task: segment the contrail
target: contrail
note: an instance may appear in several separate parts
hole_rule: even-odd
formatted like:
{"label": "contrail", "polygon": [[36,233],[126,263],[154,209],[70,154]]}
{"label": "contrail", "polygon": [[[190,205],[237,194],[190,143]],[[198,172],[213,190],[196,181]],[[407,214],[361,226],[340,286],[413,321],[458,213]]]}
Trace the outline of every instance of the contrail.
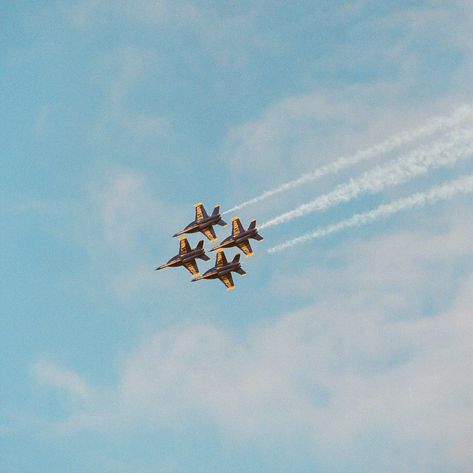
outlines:
{"label": "contrail", "polygon": [[301,205],[290,211],[284,213],[260,225],[261,229],[284,223],[312,212],[323,210],[341,203],[350,201],[362,194],[379,192],[386,188],[406,182],[415,177],[426,173],[430,170],[445,166],[452,165],[461,159],[469,158],[473,153],[473,128],[453,130],[445,137],[431,144],[422,146],[394,161],[382,166],[378,166],[362,174],[359,178],[350,180],[346,183],[338,186],[331,192],[324,194],[305,204]]}
{"label": "contrail", "polygon": [[447,200],[459,194],[468,194],[473,192],[473,173],[464,177],[449,182],[449,183],[435,187],[425,192],[416,193],[404,198],[380,206],[373,210],[364,213],[356,214],[350,218],[318,230],[313,231],[275,246],[267,250],[268,253],[275,253],[291,247],[295,245],[326,236],[349,228],[358,227],[402,211],[423,207],[441,201]]}
{"label": "contrail", "polygon": [[387,153],[403,145],[420,138],[454,127],[472,115],[473,111],[471,107],[465,105],[458,108],[454,113],[449,116],[441,117],[435,117],[427,121],[425,125],[410,131],[403,131],[396,135],[366,149],[358,152],[351,156],[339,158],[333,162],[308,173],[302,175],[296,179],[264,192],[258,196],[237,205],[225,211],[222,215],[238,210],[266,199],[276,194],[293,189],[307,182],[313,181],[328,175],[334,174],[344,169],[375,157],[379,155]]}

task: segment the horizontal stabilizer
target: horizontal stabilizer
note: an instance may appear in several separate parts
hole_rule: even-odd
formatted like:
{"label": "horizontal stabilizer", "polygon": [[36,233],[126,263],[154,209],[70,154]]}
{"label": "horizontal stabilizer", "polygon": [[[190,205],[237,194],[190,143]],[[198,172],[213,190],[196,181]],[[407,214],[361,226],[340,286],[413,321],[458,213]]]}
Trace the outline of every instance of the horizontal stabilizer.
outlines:
{"label": "horizontal stabilizer", "polygon": [[240,254],[237,254],[232,261],[232,263],[236,263],[239,262],[240,258]]}
{"label": "horizontal stabilizer", "polygon": [[195,249],[202,249],[204,245],[204,240],[200,240],[197,245]]}
{"label": "horizontal stabilizer", "polygon": [[220,212],[220,205],[216,205],[214,208],[213,213],[212,211],[212,216],[215,216],[219,214]]}
{"label": "horizontal stabilizer", "polygon": [[256,220],[252,220],[248,228],[248,230],[252,230],[252,229],[256,228]]}
{"label": "horizontal stabilizer", "polygon": [[205,254],[201,254],[203,255],[199,256],[199,259],[206,261],[208,261],[211,259]]}
{"label": "horizontal stabilizer", "polygon": [[253,238],[258,241],[262,241],[265,239],[262,236],[257,233]]}
{"label": "horizontal stabilizer", "polygon": [[245,276],[247,273],[241,268],[235,272],[237,272],[237,273],[243,276]]}

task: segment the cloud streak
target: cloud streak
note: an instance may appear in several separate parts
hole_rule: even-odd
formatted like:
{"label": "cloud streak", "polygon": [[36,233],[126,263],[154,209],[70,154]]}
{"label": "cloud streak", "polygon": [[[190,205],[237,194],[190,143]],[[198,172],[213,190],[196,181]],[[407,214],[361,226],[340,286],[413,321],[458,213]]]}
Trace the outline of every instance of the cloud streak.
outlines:
{"label": "cloud streak", "polygon": [[324,194],[309,202],[301,205],[290,211],[284,213],[260,225],[261,229],[285,223],[313,212],[325,210],[341,203],[347,202],[363,194],[380,192],[386,188],[404,183],[415,177],[425,174],[430,170],[455,164],[458,160],[469,158],[473,153],[473,129],[460,129],[450,133],[445,137],[431,144],[422,146],[394,161],[382,166],[378,166],[364,173],[358,179],[352,179],[346,183],[338,186],[331,192]]}
{"label": "cloud streak", "polygon": [[52,361],[44,359],[40,359],[32,366],[32,372],[36,382],[40,385],[47,386],[61,390],[67,393],[74,398],[83,400],[90,398],[93,394],[93,388],[86,383],[78,374],[73,371],[63,367]]}
{"label": "cloud streak", "polygon": [[450,199],[458,195],[473,193],[473,174],[471,174],[433,188],[428,191],[416,193],[404,198],[380,206],[375,209],[364,213],[356,214],[350,218],[329,226],[308,233],[292,239],[268,249],[267,253],[275,253],[294,246],[303,243],[319,238],[350,228],[358,227],[403,211],[420,208],[442,201]]}
{"label": "cloud streak", "polygon": [[302,174],[299,178],[287,182],[279,186],[264,192],[260,195],[239,204],[222,213],[227,214],[264,200],[277,194],[294,189],[304,184],[321,178],[325,176],[332,175],[352,166],[392,151],[415,140],[440,132],[447,130],[459,124],[467,118],[472,116],[472,108],[468,106],[460,106],[451,116],[436,117],[429,120],[425,125],[410,131],[404,131],[364,150],[360,151],[349,157],[342,157],[309,173]]}

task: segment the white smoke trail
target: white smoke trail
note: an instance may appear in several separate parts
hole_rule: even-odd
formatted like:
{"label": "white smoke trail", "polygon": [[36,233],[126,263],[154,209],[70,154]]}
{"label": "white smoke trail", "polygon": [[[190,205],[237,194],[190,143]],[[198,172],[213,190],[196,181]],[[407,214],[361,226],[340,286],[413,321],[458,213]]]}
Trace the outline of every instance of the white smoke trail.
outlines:
{"label": "white smoke trail", "polygon": [[410,196],[380,206],[373,210],[364,213],[356,214],[350,218],[318,230],[308,233],[275,246],[267,250],[268,254],[278,252],[304,242],[319,238],[350,228],[357,227],[394,214],[399,212],[416,208],[420,208],[441,201],[447,200],[459,194],[468,194],[473,192],[473,173],[466,176],[433,188],[428,191],[413,194]]}
{"label": "white smoke trail", "polygon": [[455,164],[458,160],[468,158],[473,155],[473,128],[453,130],[445,137],[431,144],[422,146],[414,150],[398,159],[383,166],[378,166],[364,173],[358,179],[352,179],[346,183],[338,186],[331,192],[324,194],[309,202],[282,214],[260,225],[261,229],[284,223],[312,212],[323,210],[341,203],[350,201],[362,194],[379,192],[389,187],[403,183],[415,177],[426,173],[432,169]]}
{"label": "white smoke trail", "polygon": [[305,183],[321,178],[325,176],[334,174],[344,169],[375,157],[389,152],[401,146],[417,139],[431,135],[438,132],[444,131],[457,125],[473,114],[473,109],[465,105],[460,107],[450,116],[431,118],[425,125],[410,131],[405,131],[398,134],[366,149],[360,151],[349,157],[341,157],[333,162],[311,172],[302,175],[296,179],[264,192],[258,196],[237,205],[222,213],[223,215],[243,208],[266,199],[276,194],[293,189]]}

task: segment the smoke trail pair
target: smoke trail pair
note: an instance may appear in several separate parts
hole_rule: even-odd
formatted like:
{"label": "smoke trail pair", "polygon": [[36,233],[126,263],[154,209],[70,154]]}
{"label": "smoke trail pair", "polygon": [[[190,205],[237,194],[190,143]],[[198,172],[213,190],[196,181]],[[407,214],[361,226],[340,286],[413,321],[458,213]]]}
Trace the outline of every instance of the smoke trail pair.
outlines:
{"label": "smoke trail pair", "polygon": [[380,206],[373,210],[364,213],[356,214],[350,218],[318,230],[308,233],[275,246],[267,250],[270,253],[278,252],[304,242],[319,238],[350,228],[357,227],[397,213],[402,211],[419,208],[452,198],[457,195],[473,193],[473,174],[471,174],[433,188],[425,192],[416,193],[410,196]]}
{"label": "smoke trail pair", "polygon": [[352,179],[346,183],[338,186],[332,191],[322,195],[308,203],[301,205],[294,209],[284,213],[260,225],[261,229],[288,222],[293,219],[303,216],[316,211],[320,211],[344,202],[348,202],[362,194],[379,192],[389,187],[401,184],[415,177],[426,173],[432,169],[455,164],[458,160],[468,158],[473,155],[473,129],[465,129],[455,130],[442,139],[431,144],[422,146],[402,157],[383,166],[378,166],[364,173],[358,179]]}
{"label": "smoke trail pair", "polygon": [[325,176],[331,175],[349,167],[391,151],[403,145],[423,137],[428,136],[437,132],[441,132],[457,125],[473,114],[472,108],[468,106],[462,106],[455,111],[452,115],[444,117],[438,117],[431,119],[424,125],[414,130],[402,132],[380,143],[347,157],[342,157],[312,172],[304,174],[296,179],[264,192],[258,196],[239,204],[224,212],[226,214],[241,209],[250,205],[264,200],[279,193],[293,189],[305,183],[316,180]]}

